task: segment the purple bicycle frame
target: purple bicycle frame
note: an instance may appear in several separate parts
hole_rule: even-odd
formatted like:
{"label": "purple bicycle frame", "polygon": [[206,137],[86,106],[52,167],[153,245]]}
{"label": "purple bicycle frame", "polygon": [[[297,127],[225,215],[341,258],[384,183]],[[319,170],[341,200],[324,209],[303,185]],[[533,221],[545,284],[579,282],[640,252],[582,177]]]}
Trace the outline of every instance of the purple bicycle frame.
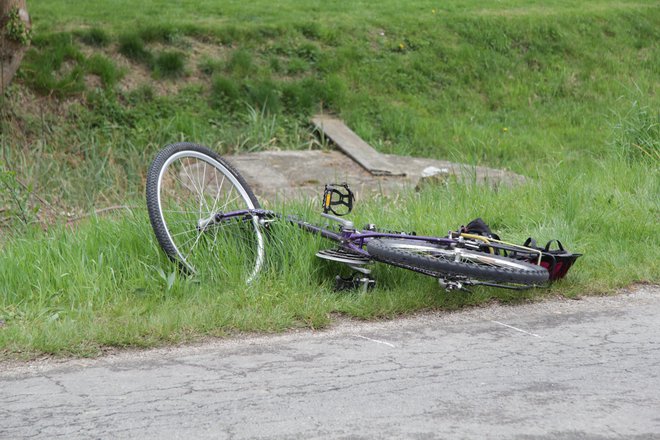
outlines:
{"label": "purple bicycle frame", "polygon": [[421,241],[445,245],[455,243],[456,240],[447,238],[390,233],[364,230],[344,230],[339,233],[332,231],[320,226],[316,225],[294,218],[287,218],[287,221],[295,224],[305,231],[312,233],[319,234],[324,237],[339,243],[342,247],[366,257],[370,257],[370,255],[364,248],[370,239],[379,238],[402,238],[413,241]]}
{"label": "purple bicycle frame", "polygon": [[[421,241],[438,244],[447,245],[456,243],[455,239],[444,237],[438,237],[411,235],[363,230],[349,229],[343,230],[339,233],[326,228],[300,219],[295,216],[289,215],[285,220],[290,223],[296,225],[305,231],[314,234],[318,234],[325,238],[329,239],[338,243],[344,248],[365,257],[370,258],[370,254],[365,249],[366,244],[370,239],[379,238],[402,238],[413,241]],[[282,216],[272,211],[260,209],[253,209],[249,210],[242,210],[225,213],[220,213],[216,215],[215,221],[219,222],[223,220],[244,216],[264,218],[281,218]]]}

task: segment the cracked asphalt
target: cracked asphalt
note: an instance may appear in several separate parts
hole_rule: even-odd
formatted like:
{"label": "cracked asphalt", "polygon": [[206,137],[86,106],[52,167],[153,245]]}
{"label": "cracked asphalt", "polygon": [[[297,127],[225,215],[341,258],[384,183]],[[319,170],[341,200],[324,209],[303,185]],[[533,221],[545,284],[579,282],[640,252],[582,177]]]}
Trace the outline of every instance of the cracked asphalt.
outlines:
{"label": "cracked asphalt", "polygon": [[579,439],[660,438],[660,286],[640,286],[612,297],[585,297],[579,300],[551,299],[543,302],[516,306],[491,305],[452,313],[436,312],[399,320],[371,323],[342,322],[327,331],[296,331],[282,335],[251,337],[213,341],[198,345],[143,351],[130,351],[92,360],[80,359],[0,365],[0,438],[147,438],[281,439],[296,438],[401,438],[424,439],[447,438]]}

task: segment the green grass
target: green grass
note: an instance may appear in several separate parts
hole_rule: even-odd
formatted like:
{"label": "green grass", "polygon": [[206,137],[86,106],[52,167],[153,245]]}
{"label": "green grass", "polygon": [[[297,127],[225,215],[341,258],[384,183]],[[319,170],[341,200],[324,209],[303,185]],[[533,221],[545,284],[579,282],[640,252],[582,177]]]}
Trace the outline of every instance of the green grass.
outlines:
{"label": "green grass", "polygon": [[[261,278],[249,288],[242,283],[234,262],[210,262],[196,278],[182,277],[159,250],[143,209],[109,218],[95,218],[73,225],[11,238],[4,246],[0,261],[0,276],[3,280],[0,315],[6,326],[0,333],[0,343],[6,354],[30,356],[43,352],[95,355],[105,346],[144,346],[190,340],[202,334],[225,335],[240,331],[274,332],[293,327],[318,328],[328,324],[331,313],[342,313],[367,319],[391,317],[425,308],[452,309],[480,303],[493,298],[512,303],[549,293],[546,289],[521,293],[477,288],[472,294],[443,292],[432,279],[392,268],[377,265],[375,273],[380,286],[371,294],[331,292],[332,279],[342,268],[314,257],[315,252],[327,245],[322,239],[307,235],[285,224],[277,224],[268,246],[268,265]],[[439,235],[478,215],[484,217],[503,236],[521,243],[529,234],[541,240],[559,237],[572,248],[585,253],[567,278],[551,290],[569,295],[607,292],[616,287],[658,279],[660,251],[653,241],[658,233],[656,196],[659,182],[649,173],[638,173],[623,162],[618,164],[601,162],[589,165],[579,177],[556,165],[549,179],[510,189],[489,190],[455,184],[407,194],[403,203],[386,198],[359,202],[352,218],[359,224],[370,221],[397,229]],[[301,213],[312,220],[316,219],[316,205],[297,204],[273,207],[280,211]],[[603,185],[602,176],[628,176],[625,184]],[[603,212],[599,199],[613,208]],[[555,189],[567,185],[574,189],[562,192]],[[622,220],[620,212],[628,213]]]}
{"label": "green grass", "polygon": [[127,58],[133,61],[148,65],[153,62],[153,54],[145,48],[145,44],[142,38],[138,35],[134,33],[130,33],[121,36],[119,40],[119,52]]}
{"label": "green grass", "polygon": [[153,70],[156,77],[169,78],[175,78],[184,76],[185,70],[185,57],[183,53],[176,51],[167,51],[159,54],[155,57]]}
{"label": "green grass", "polygon": [[101,80],[104,87],[109,88],[113,87],[122,77],[122,73],[111,60],[104,56],[99,54],[95,54],[86,59],[86,71],[90,74],[97,75]]}
{"label": "green grass", "polygon": [[110,42],[110,37],[106,31],[97,27],[93,27],[91,28],[82,30],[77,33],[81,41],[86,44],[91,46],[102,47],[106,47]]}
{"label": "green grass", "polygon": [[[498,298],[505,302],[546,295],[546,290],[520,294],[481,289],[469,295],[443,293],[431,279],[394,269],[378,268],[379,289],[368,295],[334,293],[329,289],[337,268],[312,256],[323,244],[317,239],[299,240],[295,231],[281,231],[291,249],[272,246],[269,269],[256,285],[246,288],[233,276],[223,280],[221,271],[193,279],[182,279],[159,252],[143,210],[49,228],[46,232],[19,225],[40,215],[49,218],[115,204],[143,205],[143,185],[147,166],[161,146],[181,139],[206,144],[224,154],[246,151],[319,148],[319,143],[308,125],[309,116],[320,109],[337,113],[362,137],[382,152],[423,156],[510,169],[527,176],[529,183],[517,188],[486,189],[453,184],[391,199],[360,200],[355,212],[356,225],[370,221],[395,228],[442,235],[480,215],[502,236],[521,243],[529,234],[541,241],[559,237],[569,249],[585,253],[565,280],[551,288],[549,294],[607,293],[633,282],[658,282],[660,111],[660,8],[653,2],[590,1],[582,2],[509,0],[486,6],[476,1],[355,2],[336,4],[312,0],[279,2],[275,9],[266,1],[232,4],[205,1],[170,3],[152,0],[136,4],[96,1],[93,6],[54,0],[29,4],[34,23],[34,43],[23,64],[20,77],[4,97],[0,111],[0,147],[2,171],[0,247],[0,351],[10,357],[54,353],[95,354],[105,346],[147,346],[239,331],[277,331],[294,326],[323,327],[335,312],[368,319],[432,308],[450,309]],[[296,205],[278,208],[316,216],[315,207]]]}
{"label": "green grass", "polygon": [[38,36],[33,39],[33,45],[42,49],[38,55],[35,51],[29,51],[21,68],[21,73],[28,85],[35,91],[42,94],[49,94],[62,97],[82,92],[85,87],[83,79],[85,71],[83,65],[84,57],[71,34],[61,33],[44,38]]}

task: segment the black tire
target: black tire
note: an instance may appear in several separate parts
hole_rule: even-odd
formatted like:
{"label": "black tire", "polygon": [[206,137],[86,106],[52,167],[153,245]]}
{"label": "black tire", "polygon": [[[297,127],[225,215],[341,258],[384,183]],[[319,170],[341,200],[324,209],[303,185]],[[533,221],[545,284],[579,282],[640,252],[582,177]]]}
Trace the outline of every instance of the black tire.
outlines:
{"label": "black tire", "polygon": [[146,184],[146,195],[149,218],[159,244],[167,256],[178,264],[184,272],[194,274],[210,264],[219,266],[227,272],[229,265],[239,266],[248,283],[257,275],[264,261],[264,243],[263,230],[255,216],[201,226],[216,213],[248,209],[259,209],[260,205],[253,192],[239,173],[225,160],[208,148],[190,143],[177,143],[167,146],[157,154],[149,169]]}
{"label": "black tire", "polygon": [[459,249],[423,241],[400,239],[371,239],[367,245],[367,250],[372,257],[379,261],[434,276],[453,275],[458,275],[473,279],[484,281],[530,285],[539,285],[548,281],[548,271],[543,267],[501,256],[461,248]]}

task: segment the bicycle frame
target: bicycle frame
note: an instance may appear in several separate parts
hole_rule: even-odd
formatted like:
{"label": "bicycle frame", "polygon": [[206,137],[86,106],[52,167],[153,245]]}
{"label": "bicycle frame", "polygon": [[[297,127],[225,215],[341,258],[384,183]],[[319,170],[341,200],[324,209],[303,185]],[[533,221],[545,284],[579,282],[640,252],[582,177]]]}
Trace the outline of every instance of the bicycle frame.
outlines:
{"label": "bicycle frame", "polygon": [[293,216],[288,216],[287,221],[296,225],[302,229],[313,234],[317,234],[341,244],[341,246],[362,256],[370,258],[369,254],[364,248],[370,239],[379,238],[401,238],[405,237],[408,240],[413,240],[429,242],[437,244],[449,244],[456,243],[455,239],[426,236],[411,235],[403,233],[390,233],[365,230],[348,229],[343,229],[338,233],[317,225],[298,219]]}
{"label": "bicycle frame", "polygon": [[[370,239],[381,238],[403,238],[407,240],[424,242],[445,245],[457,244],[460,239],[443,237],[414,235],[403,233],[380,232],[364,229],[358,230],[352,227],[342,228],[339,232],[335,232],[325,227],[301,219],[293,215],[289,215],[284,220],[297,226],[307,232],[319,235],[338,243],[346,249],[364,257],[370,258],[369,253],[364,249]],[[210,219],[204,220],[204,225],[199,224],[202,229],[208,227],[214,223],[218,223],[236,218],[246,217],[250,219],[254,216],[259,217],[261,224],[267,224],[271,218],[281,218],[281,215],[273,211],[261,209],[254,209],[250,210],[242,210],[225,213],[218,213]],[[329,219],[345,223],[350,223],[333,216],[321,214]]]}
{"label": "bicycle frame", "polygon": [[[285,220],[307,232],[320,235],[338,243],[343,247],[361,256],[369,258],[369,253],[364,249],[370,239],[381,238],[404,238],[411,241],[417,241],[443,245],[457,244],[461,238],[468,239],[484,243],[491,253],[495,252],[493,247],[500,245],[504,249],[521,252],[527,252],[535,256],[536,264],[540,263],[541,252],[535,249],[477,235],[461,233],[457,238],[452,237],[422,236],[403,233],[380,232],[364,229],[358,230],[353,227],[342,228],[338,233],[324,227],[301,219],[293,215],[288,215]],[[267,224],[271,218],[282,218],[281,214],[269,210],[259,209],[247,209],[225,213],[218,213],[210,218],[200,221],[199,228],[203,229],[217,223],[235,218],[246,217],[250,219],[254,216],[258,217],[261,224]],[[331,215],[321,214],[327,218],[345,224],[350,223]]]}
{"label": "bicycle frame", "polygon": [[[324,226],[308,222],[293,215],[288,215],[284,220],[296,226],[309,233],[316,234],[339,244],[341,248],[368,260],[373,258],[366,249],[369,240],[386,238],[397,239],[404,238],[408,241],[416,241],[447,246],[458,245],[466,239],[480,243],[487,248],[490,253],[494,252],[494,247],[507,248],[511,250],[529,252],[537,256],[537,250],[469,234],[460,234],[454,238],[450,232],[449,237],[423,236],[403,233],[381,232],[364,229],[359,230],[354,227],[352,222],[325,213],[321,216],[337,222],[342,226],[338,232],[333,231]],[[200,220],[198,227],[203,230],[215,224],[236,219],[251,221],[256,217],[261,225],[265,227],[276,219],[282,219],[282,215],[269,210],[259,209],[245,209],[223,213],[219,212],[206,219]],[[464,284],[480,285],[517,290],[527,289],[531,286],[510,286],[488,282],[464,281],[455,282],[449,278],[438,278],[447,289],[463,289]],[[436,276],[437,274],[424,271],[418,268],[409,267],[410,270]]]}

